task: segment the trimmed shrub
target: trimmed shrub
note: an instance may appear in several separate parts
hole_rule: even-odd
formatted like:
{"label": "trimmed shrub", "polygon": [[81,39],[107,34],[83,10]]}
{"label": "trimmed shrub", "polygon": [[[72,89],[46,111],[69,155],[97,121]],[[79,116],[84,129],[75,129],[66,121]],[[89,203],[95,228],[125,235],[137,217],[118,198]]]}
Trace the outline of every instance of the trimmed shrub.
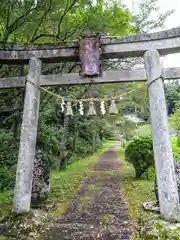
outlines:
{"label": "trimmed shrub", "polygon": [[127,145],[126,149],[125,150],[125,158],[128,162],[132,164],[135,169],[136,177],[139,177],[148,170],[149,167],[154,165],[153,148],[152,143],[152,139],[148,137],[143,137],[145,138],[140,138],[136,139]]}

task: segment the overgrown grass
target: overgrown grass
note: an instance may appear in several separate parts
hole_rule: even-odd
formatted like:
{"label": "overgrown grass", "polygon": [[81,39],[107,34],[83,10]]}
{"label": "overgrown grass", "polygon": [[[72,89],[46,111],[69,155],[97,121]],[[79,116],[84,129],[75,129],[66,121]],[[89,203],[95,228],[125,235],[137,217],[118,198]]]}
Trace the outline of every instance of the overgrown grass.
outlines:
{"label": "overgrown grass", "polygon": [[138,136],[141,137],[146,137],[151,135],[151,129],[149,124],[144,124],[146,125],[143,125],[137,128],[139,129],[135,130],[138,132]]}
{"label": "overgrown grass", "polygon": [[[154,179],[155,171],[154,173],[152,169],[149,170],[149,174],[150,178],[148,180],[145,174],[141,179],[135,179],[135,172],[133,166],[126,161],[125,162],[124,155],[124,149],[122,148],[118,148],[118,151],[119,157],[123,163],[123,167],[120,172],[124,188],[124,193],[129,203],[131,208],[133,208],[136,213],[138,214],[138,212],[142,213],[142,211],[144,212],[142,208],[142,203],[145,202],[149,201],[153,201],[155,200],[154,187]],[[179,146],[178,148],[176,143],[177,139],[176,137],[171,137],[172,148],[174,156],[179,156],[180,158],[180,148]]]}
{"label": "overgrown grass", "polygon": [[177,146],[177,137],[171,137],[171,141],[173,153],[175,159],[179,161],[180,161],[180,147]]}
{"label": "overgrown grass", "polygon": [[[151,136],[151,128],[150,124],[144,124],[146,125],[139,126],[138,129],[135,130],[138,132],[138,136],[140,137],[144,137]],[[173,130],[171,121],[169,120],[168,119],[168,124],[170,132],[172,130]]]}
{"label": "overgrown grass", "polygon": [[143,211],[142,204],[143,202],[156,200],[155,199],[155,195],[153,191],[154,183],[154,179],[149,179],[148,181],[145,176],[139,179],[135,179],[135,172],[133,166],[126,162],[124,158],[124,149],[120,148],[118,150],[119,159],[123,162],[123,166],[120,171],[121,178],[122,184],[123,182],[124,195],[125,197],[128,201],[131,212],[133,215],[137,214],[142,211]]}
{"label": "overgrown grass", "polygon": [[148,216],[152,215],[152,213],[146,212],[143,208],[143,204],[144,202],[155,201],[154,186],[154,179],[150,177],[149,181],[146,176],[142,177],[143,178],[137,179],[135,177],[135,172],[133,166],[128,163],[124,158],[124,149],[122,148],[118,148],[118,155],[119,159],[123,162],[123,166],[120,171],[121,180],[123,188],[123,192],[125,200],[126,201],[128,202],[128,209],[134,221],[134,233],[133,238],[134,240],[143,239],[139,237],[139,230],[142,226],[141,225],[141,220],[147,217]]}
{"label": "overgrown grass", "polygon": [[[133,166],[125,160],[124,153],[124,149],[120,147],[117,149],[119,158],[123,163],[123,166],[120,171],[121,179],[123,187],[124,195],[125,198],[128,203],[128,209],[130,213],[134,218],[135,222],[134,226],[136,227],[134,236],[134,240],[146,239],[141,237],[140,237],[138,232],[141,227],[142,230],[142,227],[150,217],[154,218],[155,217],[159,218],[160,217],[156,214],[149,212],[145,211],[143,208],[143,203],[146,202],[156,201],[156,199],[154,191],[154,182],[155,170],[153,169],[152,168],[149,172],[150,179],[147,179],[146,175],[142,176],[140,179],[136,179],[135,176],[135,172]],[[176,141],[177,141],[176,137],[172,137],[171,140],[173,152],[174,156],[180,153],[180,148],[176,146]]]}
{"label": "overgrown grass", "polygon": [[[150,124],[144,124],[146,125],[139,126],[138,129],[135,130],[138,131],[138,136],[141,137],[146,137],[151,135],[151,128]],[[168,121],[168,126],[170,131],[174,130],[173,129],[173,126],[171,118],[169,116]]]}
{"label": "overgrown grass", "polygon": [[59,172],[55,171],[52,172],[51,182],[52,184],[52,193],[49,200],[52,204],[53,201],[56,206],[57,203],[60,204],[60,209],[53,214],[57,215],[63,213],[63,212],[67,206],[68,202],[67,202],[69,198],[71,198],[73,194],[75,194],[79,188],[80,184],[80,183],[87,173],[89,168],[93,165],[103,152],[107,149],[110,144],[110,142],[108,142],[104,145],[103,149],[99,150],[95,154],[84,159],[77,160],[67,167],[68,168],[64,171]]}
{"label": "overgrown grass", "polygon": [[13,191],[2,191],[4,192],[0,192],[0,221],[1,219],[2,218],[3,218],[9,215],[11,211],[12,201]]}
{"label": "overgrown grass", "polygon": [[[142,203],[146,201],[156,200],[155,199],[155,195],[153,191],[154,189],[154,178],[150,176],[149,180],[145,176],[140,179],[135,179],[135,172],[133,166],[128,163],[124,158],[124,149],[120,147],[121,148],[118,148],[119,157],[123,162],[123,168],[121,169],[121,173],[122,181],[124,186],[125,196],[128,200],[129,199],[132,206],[137,208],[138,212],[142,207]],[[177,137],[171,137],[171,141],[173,153],[175,158],[178,160],[180,160],[180,147],[177,146]],[[150,129],[149,125],[144,125],[142,128],[142,132],[147,133]],[[151,168],[148,174],[153,176],[155,174],[151,174]]]}
{"label": "overgrown grass", "polygon": [[[111,141],[107,142],[105,142],[104,147],[96,152],[95,154],[83,159],[78,159],[77,161],[73,161],[65,170],[58,172],[53,170],[51,174],[51,193],[49,198],[47,202],[50,206],[51,207],[55,206],[57,203],[61,203],[68,199],[69,198],[71,193],[77,190],[79,186],[81,181],[85,175],[87,171],[87,170],[91,165],[95,163],[98,158],[102,153],[104,151],[108,148],[111,143]],[[10,214],[11,210],[12,203],[13,191],[2,191],[4,192],[0,192],[0,219]]]}

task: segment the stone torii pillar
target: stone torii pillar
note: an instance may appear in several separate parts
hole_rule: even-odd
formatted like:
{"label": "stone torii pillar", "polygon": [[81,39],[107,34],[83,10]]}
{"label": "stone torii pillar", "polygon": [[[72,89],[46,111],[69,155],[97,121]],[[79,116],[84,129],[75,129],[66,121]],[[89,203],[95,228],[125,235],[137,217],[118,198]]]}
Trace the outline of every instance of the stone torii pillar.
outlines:
{"label": "stone torii pillar", "polygon": [[153,146],[155,163],[157,180],[160,209],[161,217],[166,220],[170,221],[173,220],[180,221],[180,207],[175,170],[173,159],[173,155],[172,150],[168,128],[168,121],[166,105],[165,97],[163,80],[161,77],[161,71],[159,51],[155,50],[149,50],[145,52],[144,57],[147,79],[149,99],[149,104],[151,121]]}
{"label": "stone torii pillar", "polygon": [[24,104],[23,117],[22,121],[20,142],[18,159],[15,188],[14,192],[13,209],[12,208],[13,213],[18,214],[29,212],[30,208],[32,184],[33,176],[34,160],[36,147],[36,142],[38,121],[39,109],[40,91],[38,87],[35,86],[39,84],[41,69],[41,61],[35,58],[31,58],[29,64],[28,81],[26,83]]}

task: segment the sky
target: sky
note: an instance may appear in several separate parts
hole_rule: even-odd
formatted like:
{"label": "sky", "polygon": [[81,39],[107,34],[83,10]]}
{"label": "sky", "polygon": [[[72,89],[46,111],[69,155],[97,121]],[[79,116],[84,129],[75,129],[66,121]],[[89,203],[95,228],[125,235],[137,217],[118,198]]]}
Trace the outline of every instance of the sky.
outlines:
{"label": "sky", "polygon": [[[163,29],[159,29],[159,31],[162,30],[173,28],[179,26],[180,26],[180,0],[159,0],[158,3],[158,4],[160,8],[160,12],[165,12],[168,10],[174,10],[174,13],[170,16],[167,19],[165,23],[165,28]],[[180,65],[180,54],[173,54],[167,56],[164,62],[164,67],[179,67]],[[121,0],[122,3],[125,4],[131,9],[135,7],[136,7],[136,3],[137,3],[141,0]]]}

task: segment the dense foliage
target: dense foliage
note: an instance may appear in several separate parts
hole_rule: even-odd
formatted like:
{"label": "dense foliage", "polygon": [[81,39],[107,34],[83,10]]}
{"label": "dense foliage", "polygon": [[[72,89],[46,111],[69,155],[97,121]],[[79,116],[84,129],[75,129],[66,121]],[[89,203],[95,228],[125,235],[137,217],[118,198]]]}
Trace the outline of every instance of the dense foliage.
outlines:
{"label": "dense foliage", "polygon": [[[180,99],[176,101],[175,104],[175,108],[174,113],[171,117],[172,126],[176,133],[177,137],[177,147],[180,147],[180,120],[179,122],[180,116]],[[177,155],[179,161],[180,157],[180,152],[178,157]],[[178,95],[179,99],[180,97],[180,92]]]}
{"label": "dense foliage", "polygon": [[174,82],[173,83],[169,83],[165,85],[165,89],[167,105],[168,113],[169,115],[174,113],[176,109],[177,108],[176,103],[180,101],[180,85],[178,83]]}
{"label": "dense foliage", "polygon": [[153,151],[152,140],[151,138],[147,137],[145,138],[139,138],[129,143],[125,150],[125,156],[126,160],[132,164],[135,170],[136,176],[137,177],[139,177],[148,170],[148,168],[154,165]]}
{"label": "dense foliage", "polygon": [[[28,0],[24,1],[18,0],[0,0],[0,41],[5,42],[23,42],[37,44],[49,43],[62,45],[70,41],[76,41],[86,31],[89,35],[93,32],[97,32],[104,36],[112,36],[131,35],[137,32],[142,32],[161,26],[170,12],[158,15],[154,21],[149,21],[149,17],[151,13],[157,10],[156,5],[156,0],[141,1],[139,11],[136,15],[134,15],[119,5],[119,1],[114,0],[109,2],[101,0],[94,4],[90,1],[76,1]],[[58,169],[65,168],[67,164],[78,158],[89,154],[101,145],[99,135],[105,139],[115,135],[117,136],[122,134],[127,138],[131,137],[134,125],[125,120],[123,123],[117,124],[123,117],[123,113],[134,112],[136,107],[143,110],[137,113],[142,117],[148,119],[147,96],[146,87],[129,96],[118,103],[118,107],[123,106],[121,113],[116,116],[108,116],[102,117],[97,106],[97,116],[92,118],[84,117],[79,116],[77,107],[73,106],[75,115],[68,119],[61,113],[59,99],[41,91],[41,99],[37,146],[44,152],[52,166]],[[0,100],[0,165],[0,189],[12,187],[15,179],[15,170],[17,161],[23,105],[24,93],[24,89],[12,89],[1,91]],[[137,87],[142,86],[142,84],[121,84],[101,86],[91,86],[90,82],[84,87],[60,87],[55,89],[49,88],[49,90],[57,94],[67,97],[71,96],[77,99],[84,97],[102,97],[111,96],[123,93]],[[73,63],[62,62],[58,63],[42,64],[42,74],[49,74],[78,72],[79,67],[77,62]],[[104,61],[103,66],[104,70],[111,69],[129,68],[142,62],[138,59],[118,59],[115,61]],[[4,64],[0,66],[0,77],[26,75],[28,70],[27,65],[17,66],[14,65],[8,66]],[[87,109],[89,106],[85,106],[85,113]]]}
{"label": "dense foliage", "polygon": [[10,131],[3,129],[1,129],[0,134],[0,177],[0,190],[1,190],[8,187],[9,188],[11,188],[13,185],[15,177],[15,171],[17,159],[18,146],[19,144],[15,139],[14,141],[13,133]]}

